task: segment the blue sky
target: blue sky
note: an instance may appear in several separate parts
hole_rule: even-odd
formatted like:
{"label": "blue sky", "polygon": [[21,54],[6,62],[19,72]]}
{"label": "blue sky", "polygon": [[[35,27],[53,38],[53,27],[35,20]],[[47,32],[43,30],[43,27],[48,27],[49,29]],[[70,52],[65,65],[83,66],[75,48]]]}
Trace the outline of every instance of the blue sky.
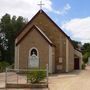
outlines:
{"label": "blue sky", "polygon": [[[43,9],[58,25],[59,26],[63,29],[63,31],[67,33],[71,38],[72,39],[79,41],[81,41],[83,43],[90,42],[90,0],[42,0],[42,1],[45,5],[44,4]],[[9,13],[12,17],[14,15],[18,16],[22,16],[26,18],[28,18],[29,21],[37,12],[40,8],[37,4],[40,3],[41,0],[13,0],[13,3],[12,0],[0,0],[0,19],[5,13]]]}
{"label": "blue sky", "polygon": [[[66,11],[67,12],[61,15],[57,14],[54,13],[54,15],[52,11],[52,13],[50,12],[49,14],[54,21],[60,26],[62,27],[62,24],[65,22],[68,22],[65,24],[68,24],[71,20],[80,19],[78,20],[77,21],[77,22],[81,20],[83,21],[81,23],[78,27],[78,29],[80,25],[82,28],[83,24],[82,24],[85,20],[87,24],[89,22],[90,23],[90,19],[87,20],[89,21],[83,19],[87,19],[87,17],[90,17],[90,9],[89,11],[90,7],[90,0],[58,0],[58,3],[56,0],[52,0],[52,1],[53,5],[52,3],[53,8],[55,8],[57,10],[62,10],[65,6],[67,3],[70,7],[70,9]],[[79,32],[83,32],[81,34],[79,33],[80,36],[76,35],[74,38],[72,32],[74,33],[75,29],[71,30],[67,30],[67,28],[63,28],[65,29],[62,28],[63,30],[64,31],[73,39],[79,41],[83,42],[81,43],[90,42],[90,38],[88,34],[87,36],[87,33],[90,34],[90,25],[89,26],[85,24],[85,27],[88,27],[84,29],[89,29],[85,31],[87,32],[84,31],[86,30],[81,29],[83,30],[78,30]],[[80,35],[84,33],[85,33],[85,35]],[[71,29],[70,27],[69,29]],[[77,25],[76,26],[77,28]]]}
{"label": "blue sky", "polygon": [[[74,18],[82,18],[90,16],[90,9],[89,11],[90,7],[90,0],[58,0],[58,3],[56,0],[52,0],[53,4],[53,6],[54,8],[59,10],[59,9],[64,7],[67,3],[69,4],[71,8],[67,13],[67,14],[61,16],[54,14],[53,16],[52,12],[50,15],[53,17],[55,17],[55,16],[60,18],[60,20],[68,20]],[[60,22],[59,21],[59,23],[60,23]]]}

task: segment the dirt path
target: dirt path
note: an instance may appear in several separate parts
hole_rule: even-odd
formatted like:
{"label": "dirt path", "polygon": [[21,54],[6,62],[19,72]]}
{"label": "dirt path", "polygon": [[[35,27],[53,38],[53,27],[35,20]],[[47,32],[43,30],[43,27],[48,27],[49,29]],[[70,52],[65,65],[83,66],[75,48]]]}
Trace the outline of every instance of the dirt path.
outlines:
{"label": "dirt path", "polygon": [[89,65],[86,69],[86,70],[79,71],[75,71],[71,73],[59,75],[54,76],[50,77],[49,82],[49,84],[50,90],[90,90],[90,67]]}

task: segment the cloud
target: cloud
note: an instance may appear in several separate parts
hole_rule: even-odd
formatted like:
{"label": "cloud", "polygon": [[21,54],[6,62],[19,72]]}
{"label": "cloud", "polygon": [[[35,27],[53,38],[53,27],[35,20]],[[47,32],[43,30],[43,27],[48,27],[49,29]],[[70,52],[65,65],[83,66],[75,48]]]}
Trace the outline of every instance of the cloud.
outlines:
{"label": "cloud", "polygon": [[[40,3],[40,0],[12,0],[14,1],[10,0],[0,0],[0,14],[1,16],[5,14],[6,13],[10,13],[8,14],[19,16],[23,16],[30,19],[40,8],[39,5],[36,5]],[[44,3],[46,4],[43,6],[46,10],[51,11],[52,9],[52,4],[51,0],[43,0],[43,4]]]}
{"label": "cloud", "polygon": [[[41,0],[12,0],[14,1],[10,0],[0,0],[0,17],[4,15],[5,13],[9,13],[11,15],[21,16],[31,19],[32,16],[33,18],[33,14],[34,16],[36,12],[40,9],[39,5],[36,4],[39,4]],[[42,2],[46,5],[43,5],[43,7],[46,11],[51,12],[57,14],[61,14],[59,15],[63,14],[70,9],[70,5],[68,4],[66,4],[62,11],[57,10],[53,8],[53,5],[52,0],[42,0]]]}
{"label": "cloud", "polygon": [[72,7],[67,3],[65,7],[64,6],[64,10],[68,10]]}
{"label": "cloud", "polygon": [[71,33],[72,33],[72,39],[75,39],[80,41],[81,39],[82,43],[89,42],[90,42],[90,17],[86,17],[84,18],[76,18],[64,23],[62,26],[62,29],[64,29]]}
{"label": "cloud", "polygon": [[57,14],[62,15],[67,14],[67,13],[71,8],[71,7],[68,3],[59,11],[55,11]]}

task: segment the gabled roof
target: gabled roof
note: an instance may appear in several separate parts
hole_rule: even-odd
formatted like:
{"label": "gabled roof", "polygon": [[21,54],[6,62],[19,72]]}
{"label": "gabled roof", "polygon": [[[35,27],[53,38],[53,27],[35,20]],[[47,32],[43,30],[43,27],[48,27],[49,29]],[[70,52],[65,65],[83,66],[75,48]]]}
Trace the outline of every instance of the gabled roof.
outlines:
{"label": "gabled roof", "polygon": [[33,25],[25,35],[24,33],[24,36],[15,44],[18,45],[23,39],[24,38],[28,35],[26,34],[29,34],[29,32],[35,29],[39,32],[42,37],[43,35],[43,37],[51,46],[55,46],[52,42],[41,29],[35,25]]}
{"label": "gabled roof", "polygon": [[22,28],[16,35],[16,39],[20,34],[21,33],[22,33],[25,28],[31,23],[32,23],[33,19],[38,16],[36,15],[39,15],[39,13],[42,13],[54,24],[59,30],[60,31],[68,38],[72,45],[73,47],[72,41],[68,35],[55,23],[42,9],[40,10],[39,10],[35,16]]}

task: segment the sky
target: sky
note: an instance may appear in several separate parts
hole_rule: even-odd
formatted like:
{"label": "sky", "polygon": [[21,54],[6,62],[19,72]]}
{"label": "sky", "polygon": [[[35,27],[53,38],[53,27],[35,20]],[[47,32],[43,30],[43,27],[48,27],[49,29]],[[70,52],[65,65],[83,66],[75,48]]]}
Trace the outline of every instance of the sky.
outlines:
{"label": "sky", "polygon": [[[71,37],[71,39],[79,41],[83,43],[85,43],[90,42],[90,0],[42,0],[43,5],[44,4],[42,9],[48,14],[53,21],[55,21],[55,22],[67,35]],[[38,4],[39,4],[41,0],[0,0],[0,18],[7,13],[11,15],[11,16],[15,15],[16,16],[22,16],[27,19],[29,20],[37,13],[40,8]]]}

